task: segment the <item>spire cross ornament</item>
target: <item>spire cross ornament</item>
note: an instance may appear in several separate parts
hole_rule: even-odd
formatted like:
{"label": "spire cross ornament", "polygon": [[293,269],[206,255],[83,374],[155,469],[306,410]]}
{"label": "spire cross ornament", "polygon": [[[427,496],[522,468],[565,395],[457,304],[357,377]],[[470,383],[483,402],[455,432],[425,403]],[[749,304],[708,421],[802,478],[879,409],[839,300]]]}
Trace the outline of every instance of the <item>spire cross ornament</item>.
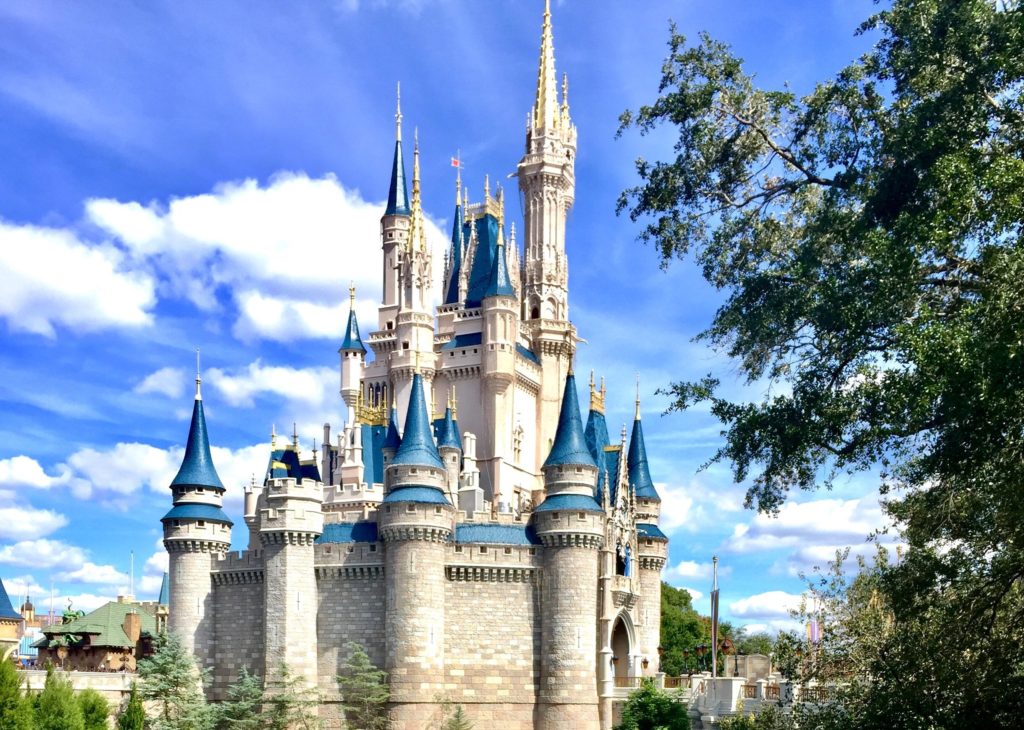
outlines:
{"label": "spire cross ornament", "polygon": [[401,142],[401,130],[402,116],[400,104],[400,82],[396,82],[396,112],[395,116],[396,124],[396,140]]}
{"label": "spire cross ornament", "polygon": [[195,379],[196,387],[195,400],[201,400],[201,389],[200,350],[197,346],[196,351],[196,375]]}

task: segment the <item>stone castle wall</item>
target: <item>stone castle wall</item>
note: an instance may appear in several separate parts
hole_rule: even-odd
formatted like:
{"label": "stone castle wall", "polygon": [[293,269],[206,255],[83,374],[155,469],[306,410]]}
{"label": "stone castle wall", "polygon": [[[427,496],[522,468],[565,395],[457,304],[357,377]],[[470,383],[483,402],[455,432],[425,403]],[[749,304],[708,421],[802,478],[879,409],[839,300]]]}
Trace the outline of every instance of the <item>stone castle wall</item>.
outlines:
{"label": "stone castle wall", "polygon": [[264,676],[264,589],[262,572],[254,569],[245,573],[214,573],[213,603],[214,607],[214,623],[216,634],[215,664],[212,676],[211,697],[216,700],[225,699],[227,687],[236,681],[242,668],[253,674]]}

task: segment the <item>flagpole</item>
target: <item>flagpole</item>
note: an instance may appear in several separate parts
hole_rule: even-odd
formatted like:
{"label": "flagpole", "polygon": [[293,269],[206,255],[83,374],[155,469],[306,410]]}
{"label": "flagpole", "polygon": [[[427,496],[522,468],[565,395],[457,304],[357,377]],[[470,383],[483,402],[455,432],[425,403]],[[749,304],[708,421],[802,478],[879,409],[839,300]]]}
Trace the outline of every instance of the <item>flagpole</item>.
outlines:
{"label": "flagpole", "polygon": [[717,678],[718,623],[719,601],[718,576],[718,560],[717,556],[713,556],[713,583],[711,595],[712,625],[711,630],[712,678]]}

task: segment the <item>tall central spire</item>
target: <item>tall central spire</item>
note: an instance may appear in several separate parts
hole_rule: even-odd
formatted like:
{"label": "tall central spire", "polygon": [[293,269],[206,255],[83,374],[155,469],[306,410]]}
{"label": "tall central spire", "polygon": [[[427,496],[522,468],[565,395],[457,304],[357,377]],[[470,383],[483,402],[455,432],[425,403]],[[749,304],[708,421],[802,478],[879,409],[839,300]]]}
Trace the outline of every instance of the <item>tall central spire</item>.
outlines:
{"label": "tall central spire", "polygon": [[543,19],[541,45],[536,94],[534,108],[534,126],[538,128],[557,126],[559,114],[551,21],[550,0],[545,0],[545,8]]}
{"label": "tall central spire", "polygon": [[395,121],[396,119],[396,139],[387,206],[384,215],[410,215],[409,202],[402,149],[402,143],[401,128],[402,116],[400,104],[400,85],[397,92]]}

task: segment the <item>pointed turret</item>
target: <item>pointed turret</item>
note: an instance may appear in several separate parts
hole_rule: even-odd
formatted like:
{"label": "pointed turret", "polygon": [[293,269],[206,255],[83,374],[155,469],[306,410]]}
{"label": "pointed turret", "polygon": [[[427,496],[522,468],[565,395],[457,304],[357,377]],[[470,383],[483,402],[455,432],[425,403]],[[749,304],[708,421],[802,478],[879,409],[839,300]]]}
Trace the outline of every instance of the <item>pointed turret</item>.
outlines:
{"label": "pointed turret", "polygon": [[211,488],[223,492],[225,489],[215,469],[210,450],[201,394],[201,379],[197,372],[194,406],[185,452],[182,463],[177,474],[171,483],[170,487],[194,487]]}
{"label": "pointed turret", "polygon": [[557,126],[559,114],[551,21],[550,2],[546,0],[543,19],[539,66],[538,71],[537,86],[533,110],[535,127],[540,128]]}
{"label": "pointed turret", "polygon": [[0,620],[11,621],[21,621],[22,615],[15,610],[10,600],[7,592],[3,584],[2,580],[0,580]]}
{"label": "pointed turret", "polygon": [[350,310],[347,324],[343,340],[339,352],[359,352],[365,355],[367,351],[361,340],[355,309],[355,286],[349,288],[350,300]]}
{"label": "pointed turret", "polygon": [[571,370],[567,376],[555,438],[549,455],[543,466],[544,469],[555,466],[580,465],[596,469],[597,465],[587,446],[578,400],[574,375]]}
{"label": "pointed turret", "polygon": [[452,411],[451,407],[446,407],[445,414],[438,430],[438,434],[437,445],[439,450],[443,448],[452,448],[462,450],[462,441],[458,426],[453,417]]}
{"label": "pointed turret", "polygon": [[391,407],[386,436],[381,448],[397,451],[401,444],[401,439],[397,425],[397,411],[395,407]]}
{"label": "pointed turret", "polygon": [[455,212],[454,214],[448,274],[445,286],[444,304],[454,304],[460,301],[459,290],[459,285],[462,268],[463,252],[465,245],[463,211],[461,197],[461,174],[457,179]]}
{"label": "pointed turret", "polygon": [[655,488],[650,475],[641,422],[639,398],[636,403],[636,411],[630,441],[627,462],[629,484],[638,499],[661,500]]}
{"label": "pointed turret", "polygon": [[511,283],[508,270],[503,239],[499,236],[491,269],[490,276],[483,298],[496,297],[515,297],[515,291]]}
{"label": "pointed turret", "polygon": [[158,597],[158,605],[165,606],[169,606],[169,580],[168,573],[163,573],[161,585]]}
{"label": "pointed turret", "polygon": [[401,215],[406,216],[410,215],[410,207],[404,165],[402,149],[401,124],[402,118],[400,103],[400,86],[396,106],[396,139],[387,206],[385,215]]}
{"label": "pointed turret", "polygon": [[414,376],[402,439],[391,465],[433,467],[443,470],[443,465],[432,436],[421,374],[417,372]]}

